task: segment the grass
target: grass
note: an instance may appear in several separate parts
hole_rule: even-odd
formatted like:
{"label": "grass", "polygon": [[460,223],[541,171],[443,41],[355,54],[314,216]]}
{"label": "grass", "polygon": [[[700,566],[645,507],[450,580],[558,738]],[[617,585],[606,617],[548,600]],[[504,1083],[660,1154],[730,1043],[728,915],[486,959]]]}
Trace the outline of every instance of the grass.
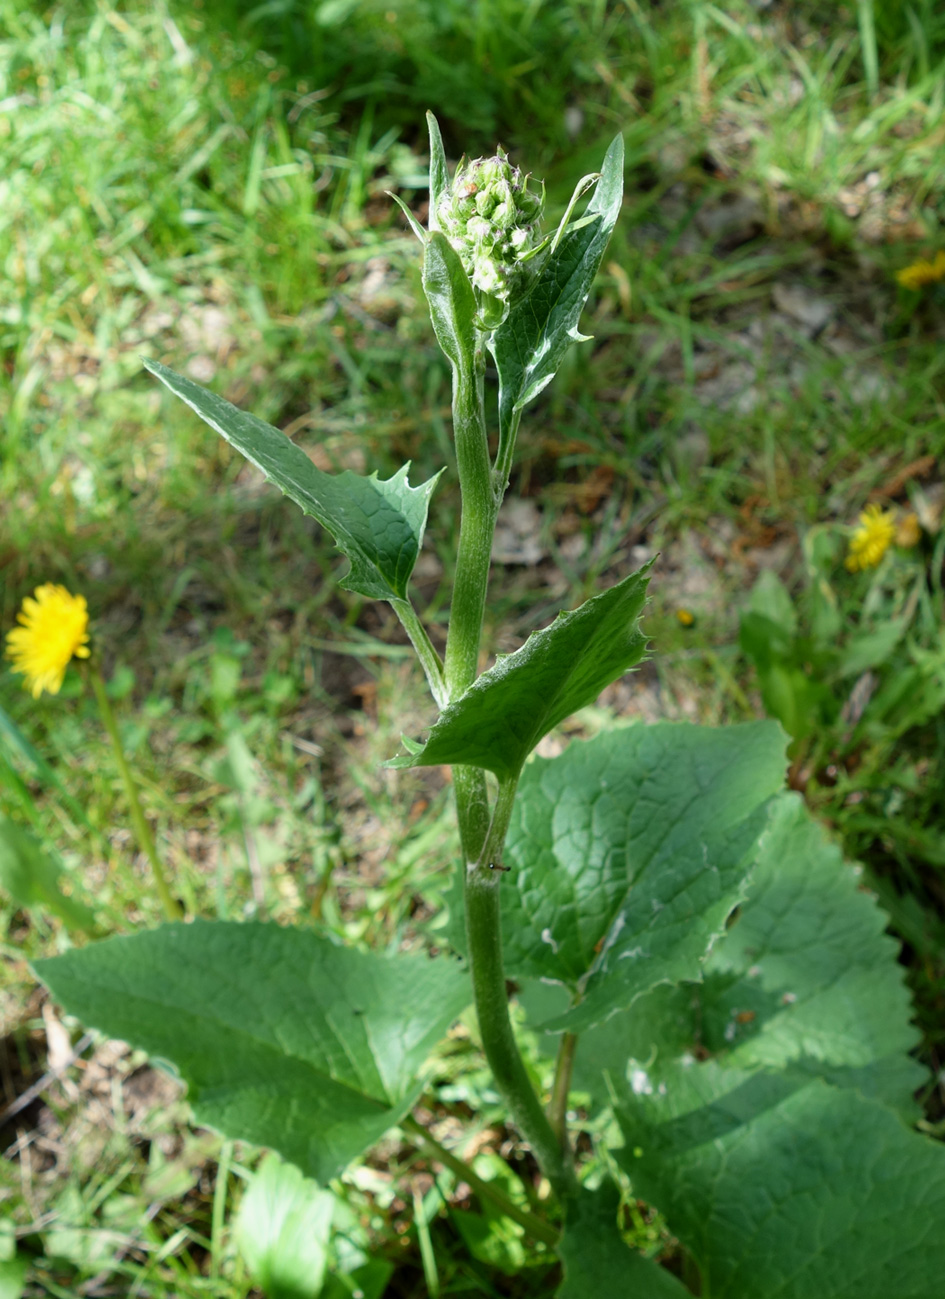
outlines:
{"label": "grass", "polygon": [[[657,548],[663,550],[648,627],[658,650],[652,666],[578,719],[592,730],[616,713],[736,720],[761,709],[755,680],[737,646],[738,614],[760,569],[774,565],[795,592],[802,586],[802,540],[814,524],[851,525],[868,497],[927,456],[940,458],[895,489],[927,503],[934,574],[943,444],[941,291],[900,291],[893,272],[937,247],[945,203],[945,22],[934,3],[820,6],[605,3],[280,3],[253,17],[240,6],[92,2],[57,7],[0,0],[0,493],[0,623],[8,629],[22,596],[41,580],[61,581],[89,596],[122,727],[167,864],[189,906],[208,914],[312,918],[348,942],[442,944],[454,836],[448,790],[437,773],[378,773],[379,763],[428,719],[419,682],[387,613],[336,590],[340,564],[315,527],[292,512],[141,372],[140,354],[161,357],[292,432],[326,467],[391,470],[410,457],[422,478],[451,461],[448,376],[422,309],[415,244],[384,190],[423,204],[423,108],[439,112],[451,154],[489,152],[498,138],[546,180],[553,209],[618,128],[628,141],[628,200],[588,313],[595,342],[575,352],[524,427],[512,488],[540,553],[533,564],[497,564],[490,644],[501,650]],[[228,1179],[215,1177],[221,1152],[163,1097],[140,1059],[97,1054],[13,1123],[0,1200],[31,1259],[30,1294],[248,1295],[252,1286],[231,1240],[232,1207],[255,1154],[237,1149]],[[120,780],[79,677],[38,706],[0,671],[0,811],[40,833],[70,878],[126,927],[160,918],[129,837]],[[937,805],[944,737],[937,721],[902,737],[892,769],[873,761],[834,788],[814,782],[808,796],[873,870],[906,951],[929,1065],[945,1063],[941,946],[945,891]],[[456,1189],[395,1138],[337,1191],[347,1227],[335,1265],[347,1275],[371,1254],[393,1266],[392,1295],[429,1290],[431,1242],[441,1293],[539,1293],[547,1273],[527,1266],[514,1280],[467,1252],[445,1206]],[[3,1104],[41,1073],[55,1030],[43,1016],[26,961],[66,941],[57,924],[3,903]],[[476,1114],[486,1149],[524,1157],[496,1113],[468,1026],[445,1053],[429,1104],[447,1131],[456,1114]],[[435,626],[446,625],[457,501],[451,475],[439,486],[417,585]],[[926,1096],[928,1125],[942,1125],[942,1089]],[[854,620],[857,587],[843,587]]]}

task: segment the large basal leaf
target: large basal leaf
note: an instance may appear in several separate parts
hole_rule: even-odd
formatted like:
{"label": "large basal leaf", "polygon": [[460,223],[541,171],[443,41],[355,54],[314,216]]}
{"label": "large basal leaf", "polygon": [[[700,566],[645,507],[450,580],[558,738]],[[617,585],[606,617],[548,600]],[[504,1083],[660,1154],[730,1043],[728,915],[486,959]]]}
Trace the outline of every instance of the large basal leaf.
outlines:
{"label": "large basal leaf", "polygon": [[[580,1037],[573,1084],[600,1104],[614,1103],[625,1143],[616,1156],[632,1178],[633,1190],[659,1208],[703,1271],[702,1295],[714,1299],[803,1299],[816,1294],[838,1299],[937,1299],[945,1266],[945,1235],[939,1230],[945,1203],[945,1149],[907,1129],[901,1118],[915,1114],[910,1094],[925,1074],[906,1054],[916,1039],[893,942],[884,934],[882,913],[794,794],[776,798],[745,904],[708,957],[702,983],[656,988],[625,1012]],[[529,1011],[533,1019],[549,1012],[539,1004]]]}
{"label": "large basal leaf", "polygon": [[622,205],[624,156],[622,136],[617,136],[609,147],[602,165],[601,177],[584,215],[599,214],[599,218],[564,235],[555,251],[548,256],[530,293],[513,305],[505,322],[492,334],[489,345],[494,356],[500,379],[499,420],[502,439],[512,433],[518,412],[542,390],[553,377],[563,355],[572,342],[581,339],[576,327]]}
{"label": "large basal leaf", "polygon": [[[913,1096],[926,1073],[908,1054],[919,1037],[909,1020],[909,1000],[894,942],[884,932],[885,917],[873,898],[862,890],[856,868],[847,865],[796,796],[785,793],[776,798],[746,899],[735,921],[708,954],[701,983],[656,988],[628,1011],[581,1035],[574,1075],[575,1089],[588,1091],[598,1104],[606,1105],[615,1084],[646,1096],[656,1090],[680,1059],[712,1058],[727,1068],[789,1070],[794,1088],[815,1076],[887,1103],[909,1120],[919,1115]],[[532,983],[523,994],[531,1024],[550,1021],[562,1014],[563,988]],[[548,1038],[548,1052],[553,1055],[557,1040]]]}
{"label": "large basal leaf", "polygon": [[533,748],[546,733],[572,713],[593,702],[606,686],[643,658],[646,642],[636,622],[645,602],[649,565],[574,611],[561,614],[548,628],[532,634],[520,651],[499,658],[457,701],[446,708],[433,726],[427,743],[415,753],[392,761],[389,765],[399,767],[461,763],[489,769],[502,779],[516,776]]}
{"label": "large basal leaf", "polygon": [[861,890],[860,868],[849,866],[794,795],[780,797],[751,883],[750,896],[737,921],[707,959],[704,985],[697,990],[701,1047],[714,1053],[723,1052],[731,1067],[797,1068],[863,1090],[898,1107],[906,1117],[918,1117],[912,1093],[921,1085],[925,1071],[907,1055],[920,1038],[910,1021],[910,1003],[894,940],[885,933],[886,918],[871,895]]}
{"label": "large basal leaf", "polygon": [[345,471],[336,475],[324,473],[284,433],[156,361],[144,360],[144,365],[302,509],[329,531],[352,566],[340,585],[373,599],[405,600],[407,585],[420,550],[430,498],[437,478],[413,488],[407,483],[408,464],[386,481]]}
{"label": "large basal leaf", "polygon": [[908,1130],[893,1110],[852,1090],[790,1074],[746,1073],[709,1062],[700,1066],[691,1060],[671,1070],[648,1095],[629,1093],[616,1110],[627,1143],[618,1156],[632,1178],[634,1190],[665,1213],[671,1229],[692,1252],[703,1273],[702,1295],[714,1299],[891,1299],[939,1299],[945,1274],[945,1148]]}
{"label": "large basal leaf", "polygon": [[557,1250],[563,1264],[564,1278],[555,1299],[684,1299],[690,1292],[671,1274],[625,1244],[617,1228],[618,1193],[612,1185],[606,1183],[596,1192],[583,1192],[569,1204],[566,1226]]}
{"label": "large basal leaf", "polygon": [[509,832],[504,862],[512,868],[503,882],[503,930],[506,970],[513,977],[538,977],[562,982],[584,994],[575,1008],[553,1021],[553,1027],[583,1030],[626,1007],[660,983],[700,979],[707,952],[746,893],[747,883],[768,818],[767,800],[784,784],[784,734],[771,722],[720,729],[673,724],[634,727],[605,733],[590,741],[573,743],[555,760],[537,759],[524,770]]}
{"label": "large basal leaf", "polygon": [[36,964],[37,973],[59,1002],[85,1023],[171,1062],[186,1080],[196,1120],[228,1135],[273,1148],[323,1184],[396,1124],[421,1092],[419,1071],[430,1049],[469,1000],[468,980],[456,963],[419,956],[384,957],[339,947],[306,931],[272,925],[195,922],[113,939]]}

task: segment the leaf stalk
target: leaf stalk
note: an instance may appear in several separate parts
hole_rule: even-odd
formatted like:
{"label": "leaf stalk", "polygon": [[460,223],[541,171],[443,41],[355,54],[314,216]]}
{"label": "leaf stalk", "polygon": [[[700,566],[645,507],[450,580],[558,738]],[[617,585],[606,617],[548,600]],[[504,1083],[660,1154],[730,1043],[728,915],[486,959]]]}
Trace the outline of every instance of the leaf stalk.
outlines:
{"label": "leaf stalk", "polygon": [[555,1228],[513,1201],[500,1187],[479,1177],[473,1170],[470,1165],[439,1142],[412,1116],[407,1116],[402,1122],[402,1127],[428,1147],[438,1161],[455,1173],[482,1199],[488,1199],[506,1216],[520,1224],[532,1238],[553,1247],[558,1243],[559,1233]]}

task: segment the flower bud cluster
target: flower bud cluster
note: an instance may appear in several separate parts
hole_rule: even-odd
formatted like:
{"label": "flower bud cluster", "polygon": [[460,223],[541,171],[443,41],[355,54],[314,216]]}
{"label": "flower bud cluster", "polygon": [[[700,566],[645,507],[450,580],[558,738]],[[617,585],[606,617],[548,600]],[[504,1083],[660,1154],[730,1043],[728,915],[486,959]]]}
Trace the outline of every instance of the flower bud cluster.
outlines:
{"label": "flower bud cluster", "polygon": [[437,213],[439,225],[458,253],[474,287],[487,298],[504,305],[527,281],[530,266],[524,259],[540,242],[540,220],[545,193],[528,191],[529,177],[510,164],[501,147],[495,156],[461,163],[454,177],[451,189],[441,198]]}

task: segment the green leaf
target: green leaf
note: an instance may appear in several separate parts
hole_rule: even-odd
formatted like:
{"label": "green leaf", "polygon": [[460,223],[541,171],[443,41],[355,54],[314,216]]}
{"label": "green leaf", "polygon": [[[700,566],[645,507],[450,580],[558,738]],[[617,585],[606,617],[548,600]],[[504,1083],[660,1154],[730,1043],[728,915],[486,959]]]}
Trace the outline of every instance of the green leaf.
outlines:
{"label": "green leaf", "polygon": [[438,207],[442,196],[449,191],[450,184],[444,148],[438,123],[433,113],[428,111],[426,117],[428,127],[430,150],[429,191],[429,206],[428,227],[431,232],[439,230],[437,215]]}
{"label": "green leaf", "polygon": [[285,494],[330,532],[352,567],[340,585],[370,598],[402,601],[422,543],[430,497],[436,483],[436,477],[415,488],[407,483],[408,464],[386,481],[345,471],[336,475],[324,473],[281,431],[159,363],[145,359],[144,366],[239,451]]}
{"label": "green leaf", "polygon": [[382,1299],[395,1269],[393,1264],[379,1257],[370,1257],[367,1261],[347,1272],[342,1273],[332,1272],[328,1277],[323,1292],[325,1299],[372,1299]]}
{"label": "green leaf", "polygon": [[95,914],[89,907],[77,899],[63,893],[60,886],[61,869],[31,834],[0,815],[0,886],[20,908],[43,907],[59,917],[68,928],[91,933],[95,926]]}
{"label": "green leaf", "polygon": [[[796,796],[784,793],[774,800],[746,902],[705,961],[702,983],[656,988],[626,1012],[581,1036],[574,1076],[574,1088],[591,1092],[597,1103],[606,1105],[615,1082],[647,1095],[659,1086],[684,1056],[690,1063],[707,1055],[729,1069],[788,1070],[799,1087],[813,1075],[887,1103],[910,1121],[919,1115],[912,1095],[925,1079],[925,1070],[907,1054],[919,1039],[909,1020],[909,1000],[894,941],[883,931],[887,919],[872,896],[862,890],[858,868],[847,865]],[[559,1015],[562,989],[529,985],[525,998],[529,1021],[535,1025]]]}
{"label": "green leaf", "polygon": [[93,835],[102,838],[101,833],[92,827],[85,810],[67,790],[56,772],[36,749],[9,715],[0,706],[0,742],[21,759],[26,761],[35,771],[37,776],[47,785],[55,789],[57,802],[68,811],[71,817]]}
{"label": "green leaf", "polygon": [[423,284],[437,341],[454,368],[463,375],[472,376],[476,341],[475,320],[477,309],[474,291],[458,254],[443,234],[435,232],[428,235],[425,243],[423,267]]}
{"label": "green leaf", "polygon": [[614,138],[603,161],[601,177],[586,212],[599,218],[565,233],[556,250],[547,257],[531,290],[511,306],[508,317],[490,338],[489,345],[495,359],[500,381],[499,418],[501,441],[513,435],[520,411],[552,380],[563,355],[572,342],[582,339],[576,327],[622,205],[624,154],[622,136]]}
{"label": "green leaf", "polygon": [[603,689],[644,657],[646,641],[636,622],[644,604],[650,564],[573,611],[561,614],[548,628],[532,634],[520,651],[501,657],[454,703],[446,708],[433,726],[428,741],[419,752],[396,759],[387,765],[400,767],[463,763],[482,767],[505,779],[517,776],[532,749],[549,730],[577,710],[594,702]]}
{"label": "green leaf", "polygon": [[814,1294],[839,1299],[936,1299],[945,1262],[945,1237],[933,1227],[945,1207],[945,1150],[907,1130],[901,1118],[916,1115],[911,1096],[925,1074],[906,1054],[916,1041],[894,943],[885,935],[883,914],[796,796],[784,793],[774,800],[746,903],[706,959],[702,983],[656,988],[625,1012],[580,1037],[573,1083],[601,1104],[613,1101],[625,1144],[615,1154],[632,1179],[633,1191],[656,1206],[703,1270],[702,1294],[733,1299],[805,1299]]}
{"label": "green leaf", "polygon": [[299,1169],[269,1154],[256,1171],[242,1200],[235,1224],[236,1241],[255,1283],[269,1299],[316,1299],[322,1289],[328,1260],[328,1246],[335,1200],[333,1195],[302,1175]]}
{"label": "green leaf", "polygon": [[921,1037],[909,1022],[910,1001],[894,940],[885,933],[886,917],[861,884],[861,867],[850,867],[794,794],[778,798],[752,881],[750,895],[736,922],[708,958],[704,986],[696,991],[701,1048],[724,1055],[729,1067],[793,1068],[862,1090],[898,1108],[906,1118],[919,1117],[912,1093],[922,1084],[926,1071],[908,1056]]}
{"label": "green leaf", "polygon": [[875,628],[852,637],[844,648],[839,658],[838,671],[843,677],[858,675],[868,670],[885,664],[903,638],[908,628],[909,620],[903,617],[886,621]]}
{"label": "green leaf", "polygon": [[761,573],[751,591],[748,606],[750,611],[771,621],[780,629],[786,641],[790,642],[796,636],[798,624],[797,612],[789,591],[784,583],[772,570],[766,569]]}
{"label": "green leaf", "polygon": [[734,908],[743,901],[768,815],[768,799],[784,783],[784,736],[772,722],[717,729],[674,724],[631,727],[572,744],[557,759],[533,761],[524,771],[512,817],[504,860],[512,870],[503,882],[503,932],[506,970],[511,977],[537,977],[559,981],[584,995],[576,1006],[547,1027],[583,1030],[628,1006],[660,983],[699,979],[708,950],[721,934]]}
{"label": "green leaf", "polygon": [[632,1178],[634,1190],[666,1213],[671,1229],[693,1253],[703,1273],[703,1294],[738,1299],[808,1299],[816,1294],[844,1299],[938,1299],[945,1270],[945,1149],[909,1131],[891,1109],[854,1091],[785,1074],[752,1073],[691,1061],[666,1075],[650,1095],[630,1094],[616,1109],[627,1145],[617,1154]]}
{"label": "green leaf", "polygon": [[0,1299],[21,1299],[25,1287],[29,1264],[25,1256],[20,1255],[7,1259],[0,1260]]}
{"label": "green leaf", "polygon": [[173,1063],[186,1081],[196,1120],[229,1136],[269,1146],[323,1183],[375,1142],[408,1111],[424,1085],[417,1074],[431,1048],[470,998],[466,976],[456,963],[417,956],[380,956],[339,947],[307,931],[263,925],[198,921],[117,938],[35,964],[38,975],[61,1004],[85,1023]]}
{"label": "green leaf", "polygon": [[606,1183],[596,1192],[583,1192],[569,1204],[566,1225],[558,1249],[564,1271],[564,1281],[556,1293],[556,1299],[640,1299],[684,1299],[690,1292],[671,1274],[638,1252],[631,1250],[623,1240],[617,1226],[619,1195],[615,1187]]}
{"label": "green leaf", "polygon": [[[486,1198],[482,1196],[480,1212],[458,1209],[451,1211],[451,1220],[469,1252],[478,1260],[508,1275],[520,1273],[526,1264],[526,1251],[523,1243],[524,1229]],[[497,1182],[505,1194],[521,1208],[528,1208],[528,1202],[521,1181],[500,1156],[490,1151],[480,1151],[472,1161],[472,1169],[484,1182]]]}

